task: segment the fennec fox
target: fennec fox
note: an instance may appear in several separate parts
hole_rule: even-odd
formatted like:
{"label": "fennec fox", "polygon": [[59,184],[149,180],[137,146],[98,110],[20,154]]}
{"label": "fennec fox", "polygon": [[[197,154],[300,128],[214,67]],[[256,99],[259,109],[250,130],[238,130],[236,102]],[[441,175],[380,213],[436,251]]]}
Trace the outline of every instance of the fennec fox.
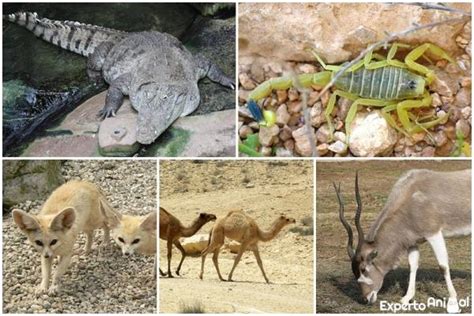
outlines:
{"label": "fennec fox", "polygon": [[[92,245],[94,229],[104,228],[104,243],[110,240],[109,231],[106,225],[104,216],[100,210],[101,204],[110,207],[101,191],[92,183],[77,181],[71,181],[57,188],[45,202],[39,214],[31,215],[19,209],[13,210],[13,219],[16,224],[28,238],[30,242],[41,254],[42,281],[36,292],[38,294],[46,292],[53,295],[58,291],[61,277],[67,269],[70,263],[75,242],[80,232],[84,232],[87,238],[85,248],[85,254],[89,253]],[[59,255],[59,260],[50,286],[49,287],[53,258]]]}
{"label": "fennec fox", "polygon": [[144,255],[155,255],[154,269],[153,276],[156,277],[156,247],[157,215],[156,211],[144,216],[138,216],[126,215],[115,212],[112,208],[101,207],[101,210],[106,220],[108,226],[111,231],[111,235],[117,245],[121,248],[123,255],[128,256],[137,253]]}
{"label": "fennec fox", "polygon": [[156,241],[157,219],[157,213],[153,212],[145,216],[134,216],[121,214],[110,208],[101,207],[101,210],[106,220],[108,226],[111,231],[111,235],[117,244],[121,248],[123,255],[127,256],[136,253],[147,255],[152,255],[156,254]]}

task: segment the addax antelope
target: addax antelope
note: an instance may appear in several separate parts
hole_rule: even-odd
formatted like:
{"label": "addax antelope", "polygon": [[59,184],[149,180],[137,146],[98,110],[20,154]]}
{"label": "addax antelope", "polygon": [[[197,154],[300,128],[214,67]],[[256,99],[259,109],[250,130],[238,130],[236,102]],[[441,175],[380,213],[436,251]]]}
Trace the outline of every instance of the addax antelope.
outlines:
{"label": "addax antelope", "polygon": [[358,236],[358,243],[355,250],[353,246],[353,233],[351,227],[344,217],[344,205],[339,185],[334,184],[339,204],[339,217],[348,234],[347,252],[352,262],[352,270],[360,287],[364,301],[371,304],[377,300],[377,294],[382,286],[385,275],[391,270],[397,268],[401,256],[407,252],[410,269],[409,283],[406,295],[400,300],[404,304],[408,304],[415,294],[415,283],[419,257],[418,246],[425,241],[429,243],[433,250],[446,282],[449,294],[448,308],[453,311],[458,311],[457,295],[451,279],[445,238],[471,234],[471,170],[466,170],[450,172],[439,172],[427,170],[410,170],[397,181],[392,190],[383,209],[365,237],[360,221],[362,207],[357,174],[355,181],[355,193],[357,205],[355,220]]}

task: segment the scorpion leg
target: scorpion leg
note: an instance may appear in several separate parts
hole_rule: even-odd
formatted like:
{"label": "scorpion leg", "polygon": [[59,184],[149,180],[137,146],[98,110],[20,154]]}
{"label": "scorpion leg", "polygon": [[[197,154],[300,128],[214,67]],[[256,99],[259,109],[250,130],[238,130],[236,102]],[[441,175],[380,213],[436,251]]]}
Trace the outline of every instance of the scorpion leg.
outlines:
{"label": "scorpion leg", "polygon": [[[398,47],[411,47],[408,45],[399,43],[395,43],[391,45],[391,46],[386,58],[379,58],[382,56],[378,54],[374,54],[370,52],[364,57],[364,65],[366,69],[375,69],[385,67],[389,65],[401,68],[407,68],[407,66],[402,62],[398,60],[394,59],[394,57],[397,51]],[[379,60],[375,62],[371,62],[374,58]]]}
{"label": "scorpion leg", "polygon": [[424,98],[420,100],[408,100],[398,103],[397,108],[397,112],[399,119],[403,126],[406,131],[410,134],[420,132],[433,127],[439,124],[443,124],[449,118],[450,112],[443,116],[427,122],[421,123],[414,123],[410,120],[408,110],[413,108],[430,107],[432,100],[431,96],[427,93],[425,93]]}
{"label": "scorpion leg", "polygon": [[354,120],[356,116],[359,105],[366,106],[383,107],[382,112],[383,117],[387,120],[388,124],[393,127],[398,129],[398,128],[393,118],[387,113],[396,109],[392,106],[394,106],[396,101],[389,101],[377,99],[369,99],[359,98],[354,101],[351,106],[346,117],[345,122],[346,136],[349,137],[351,130],[351,125]]}
{"label": "scorpion leg", "polygon": [[332,122],[332,117],[331,115],[334,109],[334,108],[336,101],[336,97],[339,96],[346,98],[350,100],[354,101],[357,99],[357,95],[352,94],[341,90],[335,90],[329,99],[326,109],[324,114],[328,125],[329,131],[329,140],[332,140],[335,128]]}
{"label": "scorpion leg", "polygon": [[441,48],[435,45],[429,43],[425,43],[412,50],[405,58],[405,62],[408,67],[409,68],[418,72],[426,76],[428,84],[429,84],[434,80],[435,76],[433,71],[415,61],[422,56],[426,51],[430,51],[432,54],[447,60],[452,63],[455,61]]}

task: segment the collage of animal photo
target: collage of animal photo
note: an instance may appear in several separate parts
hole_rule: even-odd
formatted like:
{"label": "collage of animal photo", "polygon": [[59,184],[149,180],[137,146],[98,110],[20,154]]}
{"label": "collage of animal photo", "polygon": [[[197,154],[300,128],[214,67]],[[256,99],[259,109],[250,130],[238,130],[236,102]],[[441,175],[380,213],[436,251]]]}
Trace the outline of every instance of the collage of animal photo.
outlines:
{"label": "collage of animal photo", "polygon": [[303,1],[272,2],[257,0],[210,2],[92,2],[2,2],[2,147],[1,308],[2,314],[120,314],[124,315],[219,314],[418,314],[472,314],[472,2],[353,2]]}

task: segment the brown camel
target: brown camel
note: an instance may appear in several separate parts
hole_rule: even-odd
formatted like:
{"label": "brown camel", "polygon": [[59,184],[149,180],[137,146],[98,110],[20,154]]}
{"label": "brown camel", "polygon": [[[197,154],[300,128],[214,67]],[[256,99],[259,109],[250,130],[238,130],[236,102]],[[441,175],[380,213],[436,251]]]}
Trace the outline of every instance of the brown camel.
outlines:
{"label": "brown camel", "polygon": [[[172,278],[171,269],[170,270],[172,251],[172,246],[173,244],[181,251],[182,257],[175,274],[179,275],[182,264],[186,255],[185,251],[178,238],[192,236],[204,225],[210,221],[216,220],[216,216],[212,214],[200,213],[198,218],[195,219],[189,227],[185,227],[176,217],[167,212],[164,208],[160,207],[160,239],[167,240],[168,277]],[[165,275],[160,268],[160,275],[165,277]]]}
{"label": "brown camel", "polygon": [[200,279],[203,279],[203,275],[205,259],[207,254],[213,252],[213,262],[220,280],[225,281],[220,272],[218,264],[218,258],[221,247],[223,246],[225,237],[237,241],[241,244],[240,248],[230,273],[228,277],[228,281],[232,281],[232,275],[244,252],[248,249],[252,250],[256,258],[258,264],[267,283],[270,283],[263,268],[262,261],[260,257],[258,245],[258,241],[268,241],[273,239],[281,230],[285,226],[296,222],[295,219],[286,217],[282,215],[275,220],[268,231],[262,231],[254,220],[243,211],[230,211],[226,216],[218,220],[213,227],[210,233],[208,246],[201,252],[202,260]]}

